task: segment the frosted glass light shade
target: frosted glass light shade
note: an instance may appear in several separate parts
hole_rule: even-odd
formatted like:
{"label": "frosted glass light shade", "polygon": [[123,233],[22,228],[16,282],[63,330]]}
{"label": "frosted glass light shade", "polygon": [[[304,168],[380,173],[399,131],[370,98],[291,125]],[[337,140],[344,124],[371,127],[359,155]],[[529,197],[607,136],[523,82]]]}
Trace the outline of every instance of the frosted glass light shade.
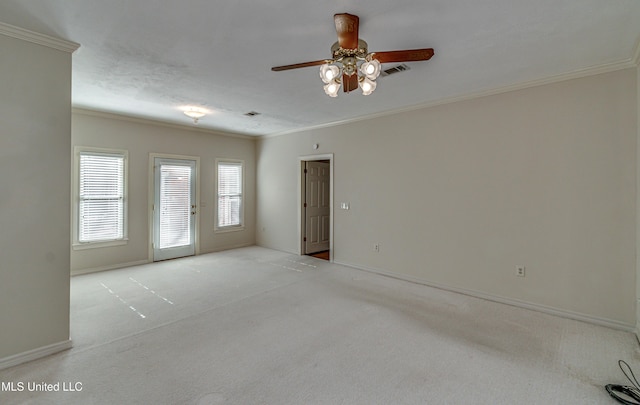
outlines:
{"label": "frosted glass light shade", "polygon": [[329,83],[324,86],[324,89],[325,93],[331,97],[337,97],[339,89],[340,89],[340,83],[339,83],[334,79]]}
{"label": "frosted glass light shade", "polygon": [[328,84],[333,80],[338,77],[340,69],[335,65],[327,64],[323,64],[320,68],[320,76],[323,82],[327,84]]}
{"label": "frosted glass light shade", "polygon": [[375,80],[379,76],[381,69],[381,65],[379,61],[375,59],[371,59],[373,60],[365,62],[361,65],[360,70],[367,78],[371,80]]}
{"label": "frosted glass light shade", "polygon": [[375,89],[377,85],[375,81],[372,80],[367,77],[366,77],[361,81],[360,80],[359,85],[362,90],[363,95],[370,95]]}

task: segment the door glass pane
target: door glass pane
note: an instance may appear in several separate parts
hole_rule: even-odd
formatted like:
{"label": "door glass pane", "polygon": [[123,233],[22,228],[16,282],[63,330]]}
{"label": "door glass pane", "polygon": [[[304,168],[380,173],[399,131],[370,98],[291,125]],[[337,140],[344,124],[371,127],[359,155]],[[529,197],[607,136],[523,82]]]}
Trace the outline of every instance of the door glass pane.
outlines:
{"label": "door glass pane", "polygon": [[161,165],[160,170],[160,180],[161,184],[160,191],[160,232],[159,245],[160,249],[189,245],[191,241],[190,224],[191,226],[191,208],[192,202],[190,196],[190,190],[192,170],[189,166],[171,165]]}

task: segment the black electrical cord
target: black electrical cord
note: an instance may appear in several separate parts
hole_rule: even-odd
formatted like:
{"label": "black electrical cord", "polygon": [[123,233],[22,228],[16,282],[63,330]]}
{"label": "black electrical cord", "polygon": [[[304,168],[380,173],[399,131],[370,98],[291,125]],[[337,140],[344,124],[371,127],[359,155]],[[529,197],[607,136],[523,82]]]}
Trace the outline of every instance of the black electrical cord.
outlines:
{"label": "black electrical cord", "polygon": [[638,391],[635,387],[619,385],[609,384],[604,387],[612,398],[625,405],[640,405],[640,396]]}
{"label": "black electrical cord", "polygon": [[[624,360],[619,360],[618,364],[621,370],[632,386],[619,385],[615,384],[607,384],[605,388],[609,395],[619,402],[626,405],[640,405],[640,384],[636,378],[630,366]],[[624,367],[628,369],[629,375],[627,372]]]}

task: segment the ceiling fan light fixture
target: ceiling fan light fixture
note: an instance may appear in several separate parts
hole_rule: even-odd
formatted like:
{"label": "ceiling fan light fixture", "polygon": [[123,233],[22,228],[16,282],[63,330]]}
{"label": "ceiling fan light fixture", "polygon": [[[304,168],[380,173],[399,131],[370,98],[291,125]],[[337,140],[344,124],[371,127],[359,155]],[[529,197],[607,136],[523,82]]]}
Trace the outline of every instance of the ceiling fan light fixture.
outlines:
{"label": "ceiling fan light fixture", "polygon": [[375,89],[377,85],[375,81],[368,78],[369,77],[365,77],[360,81],[359,82],[359,87],[361,88],[363,96],[364,95],[368,95],[372,94]]}
{"label": "ceiling fan light fixture", "polygon": [[337,97],[339,89],[340,89],[340,83],[335,79],[328,83],[324,86],[324,90],[327,95],[331,97]]}
{"label": "ceiling fan light fixture", "polygon": [[336,97],[341,86],[346,94],[353,91],[358,87],[362,88],[363,95],[370,95],[376,88],[376,80],[381,73],[381,64],[395,62],[412,62],[429,60],[434,54],[433,48],[412,49],[377,52],[368,53],[368,43],[358,37],[359,29],[359,17],[348,13],[334,14],[334,20],[338,41],[331,46],[332,59],[325,59],[287,65],[271,67],[271,71],[281,71],[316,66],[320,66],[319,74],[324,84],[324,92],[331,97]]}
{"label": "ceiling fan light fixture", "polygon": [[340,70],[337,65],[332,64],[329,63],[321,65],[320,70],[320,76],[322,80],[325,84],[329,84],[333,80],[339,76]]}

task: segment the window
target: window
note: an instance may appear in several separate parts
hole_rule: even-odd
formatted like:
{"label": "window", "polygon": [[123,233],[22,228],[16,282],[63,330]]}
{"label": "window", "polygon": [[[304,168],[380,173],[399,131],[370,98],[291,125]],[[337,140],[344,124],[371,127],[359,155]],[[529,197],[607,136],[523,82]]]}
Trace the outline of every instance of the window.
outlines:
{"label": "window", "polygon": [[242,229],[243,223],[243,161],[218,161],[217,166],[218,173],[217,194],[218,198],[217,213],[217,229],[224,230]]}
{"label": "window", "polygon": [[89,244],[103,243],[99,246],[107,245],[111,242],[121,242],[116,244],[122,244],[126,239],[126,179],[127,155],[126,151],[111,151],[82,148],[76,148],[76,169],[77,179],[75,183],[76,191],[76,202],[74,219],[76,224],[75,229],[74,246]]}

